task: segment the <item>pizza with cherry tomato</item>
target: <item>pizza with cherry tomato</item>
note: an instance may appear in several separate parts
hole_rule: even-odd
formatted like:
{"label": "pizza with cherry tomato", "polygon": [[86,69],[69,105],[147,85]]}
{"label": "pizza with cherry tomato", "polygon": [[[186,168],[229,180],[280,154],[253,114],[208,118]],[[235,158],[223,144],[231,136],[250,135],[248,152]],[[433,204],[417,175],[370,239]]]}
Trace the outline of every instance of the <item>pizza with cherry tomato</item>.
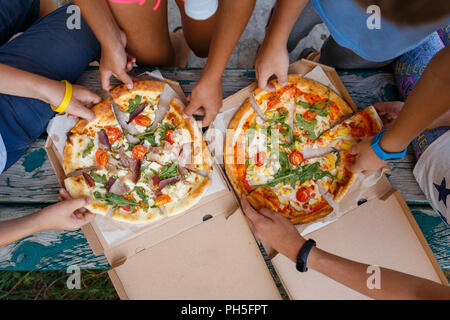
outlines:
{"label": "pizza with cherry tomato", "polygon": [[[356,158],[348,152],[349,147],[366,137],[370,137],[381,131],[381,122],[373,106],[354,115],[350,106],[328,87],[297,75],[290,75],[287,86],[280,86],[276,80],[271,81],[276,90],[270,93],[256,88],[253,95],[254,103],[248,98],[231,120],[226,138],[224,154],[225,168],[232,184],[239,195],[246,194],[250,203],[257,209],[267,207],[285,216],[294,224],[310,223],[331,213],[333,209],[323,195],[329,193],[335,202],[340,202],[358,176],[348,169]],[[305,150],[317,149],[320,155],[313,158],[305,158]],[[259,108],[259,113],[254,108]]]}
{"label": "pizza with cherry tomato", "polygon": [[205,192],[210,183],[212,168],[211,157],[198,127],[192,118],[184,119],[182,115],[183,103],[174,97],[164,110],[158,105],[165,83],[151,80],[134,82],[134,89],[129,90],[123,85],[111,90],[111,97],[92,108],[96,120],[89,122],[81,119],[68,134],[64,152],[63,166],[67,177],[65,184],[66,188],[73,197],[88,196],[92,199],[86,208],[93,213],[110,216],[116,220],[131,223],[143,223],[156,220],[183,212],[195,205]]}

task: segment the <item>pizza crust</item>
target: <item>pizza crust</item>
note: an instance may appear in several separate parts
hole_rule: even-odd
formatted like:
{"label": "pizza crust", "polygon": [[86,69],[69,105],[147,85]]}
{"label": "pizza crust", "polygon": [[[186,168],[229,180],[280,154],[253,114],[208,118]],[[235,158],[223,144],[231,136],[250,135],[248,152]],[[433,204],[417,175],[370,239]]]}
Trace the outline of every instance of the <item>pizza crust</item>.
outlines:
{"label": "pizza crust", "polygon": [[89,204],[85,208],[91,212],[95,214],[103,215],[103,216],[107,215],[109,210],[109,206],[101,202],[94,199],[93,197],[93,193],[90,189],[85,180],[83,176],[79,176],[75,177],[69,177],[64,180],[65,187],[68,192],[73,198],[88,197],[91,199]]}
{"label": "pizza crust", "polygon": [[256,115],[256,113],[253,109],[249,99],[247,99],[236,113],[230,122],[229,126],[228,131],[225,138],[224,153],[224,163],[226,172],[229,179],[239,196],[244,193],[244,194],[248,194],[246,190],[239,178],[236,165],[234,162],[234,148],[235,142],[238,138],[243,132],[242,128],[242,124],[247,118],[253,114]]}
{"label": "pizza crust", "polygon": [[141,80],[133,83],[133,89],[128,89],[125,84],[120,85],[111,90],[110,93],[111,97],[114,101],[119,107],[122,111],[126,111],[129,106],[129,100],[135,100],[136,96],[139,95],[142,97],[142,102],[150,101],[154,102],[158,102],[166,84],[165,82],[154,80]]}

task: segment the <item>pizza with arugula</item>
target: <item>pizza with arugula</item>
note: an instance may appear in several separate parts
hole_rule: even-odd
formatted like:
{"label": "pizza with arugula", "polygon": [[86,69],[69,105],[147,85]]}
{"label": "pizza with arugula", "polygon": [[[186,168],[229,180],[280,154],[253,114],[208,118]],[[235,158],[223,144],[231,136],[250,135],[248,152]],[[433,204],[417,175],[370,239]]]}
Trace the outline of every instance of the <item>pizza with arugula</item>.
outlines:
{"label": "pizza with arugula", "polygon": [[128,90],[124,85],[114,88],[110,93],[111,97],[93,107],[96,120],[89,122],[81,119],[68,134],[64,152],[63,166],[66,174],[65,187],[73,197],[88,196],[92,199],[86,208],[91,212],[102,215],[110,215],[113,219],[130,223],[143,223],[156,220],[183,212],[196,204],[205,192],[210,183],[212,168],[211,156],[193,118],[184,119],[182,115],[183,103],[174,97],[165,109],[158,103],[166,83],[152,80],[134,82],[133,90]]}
{"label": "pizza with arugula", "polygon": [[[290,75],[287,86],[280,86],[276,80],[271,80],[276,90],[269,93],[260,89],[255,90],[252,97],[246,100],[231,120],[226,138],[224,154],[225,169],[232,184],[239,195],[246,194],[249,201],[256,209],[267,207],[285,216],[294,224],[302,224],[314,221],[331,213],[333,209],[323,195],[329,193],[335,202],[340,202],[358,176],[349,171],[348,166],[355,162],[355,157],[347,151],[351,146],[366,137],[371,137],[381,130],[381,122],[374,108],[370,107],[356,114],[346,102],[328,87],[314,81],[305,79],[298,75]],[[322,151],[321,155],[308,159],[304,158],[305,150]]]}

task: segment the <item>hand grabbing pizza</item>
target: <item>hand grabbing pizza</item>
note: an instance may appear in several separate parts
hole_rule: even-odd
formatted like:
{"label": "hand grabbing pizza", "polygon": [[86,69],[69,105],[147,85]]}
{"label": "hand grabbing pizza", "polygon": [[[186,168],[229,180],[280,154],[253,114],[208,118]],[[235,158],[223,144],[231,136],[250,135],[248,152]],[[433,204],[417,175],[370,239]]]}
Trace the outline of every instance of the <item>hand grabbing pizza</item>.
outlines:
{"label": "hand grabbing pizza", "polygon": [[256,237],[293,261],[296,261],[297,256],[300,249],[306,240],[300,235],[298,231],[290,221],[281,215],[271,210],[264,208],[257,211],[249,204],[245,195],[241,195],[241,204],[250,226]]}
{"label": "hand grabbing pizza", "polygon": [[277,78],[279,83],[283,86],[287,84],[288,78],[289,58],[286,46],[278,47],[271,44],[263,43],[258,52],[255,63],[255,70],[259,88],[268,91],[272,91],[276,88],[271,84],[267,82],[274,74]]}
{"label": "hand grabbing pizza", "polygon": [[360,172],[369,175],[381,168],[387,165],[387,162],[382,160],[376,155],[371,146],[372,137],[362,141],[356,145],[352,146],[349,152],[354,155],[356,155],[356,162],[348,167],[354,173],[358,173]]}
{"label": "hand grabbing pizza", "polygon": [[73,231],[80,228],[94,219],[95,215],[83,208],[91,202],[89,198],[72,199],[65,189],[60,189],[59,193],[60,195],[58,199],[60,202],[51,206],[42,209],[39,214],[42,219],[42,224],[41,230],[64,230]]}
{"label": "hand grabbing pizza", "polygon": [[217,79],[205,78],[201,78],[198,82],[194,88],[192,93],[190,102],[188,106],[183,112],[188,116],[196,115],[200,116],[204,116],[202,124],[203,128],[209,126],[212,122],[221,108],[222,106],[222,89],[221,76]]}
{"label": "hand grabbing pizza", "polygon": [[102,86],[104,90],[108,91],[112,89],[110,81],[112,75],[124,83],[128,89],[133,89],[133,82],[131,77],[126,73],[133,69],[133,65],[136,61],[136,58],[128,54],[125,49],[127,41],[125,33],[120,30],[120,42],[115,42],[110,46],[102,46],[100,65],[99,69],[101,78]]}
{"label": "hand grabbing pizza", "polygon": [[102,100],[99,96],[88,89],[82,86],[77,85],[73,85],[73,92],[72,99],[66,111],[69,115],[68,118],[82,118],[91,121],[95,119],[94,113],[89,109],[94,105],[100,102]]}

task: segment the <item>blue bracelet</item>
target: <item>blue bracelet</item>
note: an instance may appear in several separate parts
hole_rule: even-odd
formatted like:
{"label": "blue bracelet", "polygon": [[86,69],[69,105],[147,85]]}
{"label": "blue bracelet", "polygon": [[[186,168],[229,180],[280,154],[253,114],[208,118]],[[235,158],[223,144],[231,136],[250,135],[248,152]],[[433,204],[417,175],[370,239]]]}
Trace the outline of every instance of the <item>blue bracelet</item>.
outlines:
{"label": "blue bracelet", "polygon": [[379,142],[381,138],[386,131],[387,130],[383,130],[373,137],[371,145],[372,148],[375,153],[381,160],[398,159],[405,157],[407,151],[406,147],[402,152],[398,153],[390,153],[386,152],[379,146]]}

